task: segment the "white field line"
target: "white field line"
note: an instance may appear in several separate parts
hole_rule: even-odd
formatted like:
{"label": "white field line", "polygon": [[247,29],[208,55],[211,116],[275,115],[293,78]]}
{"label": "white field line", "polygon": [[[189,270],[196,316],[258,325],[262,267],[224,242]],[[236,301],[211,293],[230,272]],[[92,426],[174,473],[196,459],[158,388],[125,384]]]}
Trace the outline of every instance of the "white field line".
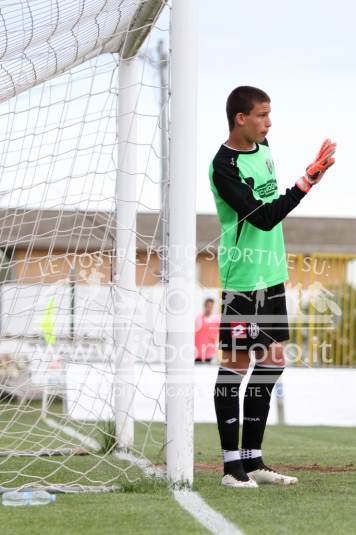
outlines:
{"label": "white field line", "polygon": [[197,492],[186,490],[174,490],[173,494],[176,500],[181,506],[184,509],[188,512],[202,525],[214,535],[243,535],[243,533],[237,526],[226,519],[219,513],[209,506]]}
{"label": "white field line", "polygon": [[151,477],[162,478],[165,476],[164,471],[154,466],[148,459],[140,458],[136,457],[133,453],[129,452],[116,452],[115,455],[119,460],[127,461],[132,463],[139,467],[143,471],[145,475]]}
{"label": "white field line", "polygon": [[94,439],[84,435],[68,425],[64,425],[60,424],[51,418],[44,417],[43,420],[48,426],[59,430],[63,433],[70,437],[78,440],[85,446],[96,451],[99,451],[101,447],[99,443]]}
{"label": "white field line", "polygon": [[[190,514],[203,526],[214,535],[244,535],[242,531],[235,525],[228,521],[224,517],[209,506],[198,493],[188,490],[173,490],[172,494],[174,498],[184,510]],[[148,476],[160,478],[164,477],[164,472],[155,466],[146,459],[140,459],[130,452],[116,452],[116,458],[130,462],[137,466]],[[53,428],[57,429],[71,437],[77,439],[84,445],[97,451],[100,449],[100,444],[95,440],[80,433],[70,426],[60,424],[50,418],[44,418],[45,423]]]}
{"label": "white field line", "polygon": [[[173,490],[172,493],[174,498],[184,510],[190,514],[203,526],[214,535],[244,535],[242,531],[234,524],[225,519],[221,514],[217,512],[208,505],[198,493],[188,490]],[[164,476],[164,472],[153,465],[147,459],[140,459],[131,453],[116,453],[117,457],[122,460],[126,460],[131,462],[143,470],[146,475],[162,478]]]}

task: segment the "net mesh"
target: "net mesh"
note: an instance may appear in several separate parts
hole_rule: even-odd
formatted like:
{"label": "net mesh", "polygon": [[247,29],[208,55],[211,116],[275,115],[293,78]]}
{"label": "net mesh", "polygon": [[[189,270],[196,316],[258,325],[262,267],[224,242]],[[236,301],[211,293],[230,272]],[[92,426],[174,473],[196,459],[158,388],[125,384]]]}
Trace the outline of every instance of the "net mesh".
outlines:
{"label": "net mesh", "polygon": [[[152,465],[163,463],[165,409],[164,400],[165,286],[162,282],[158,247],[161,242],[162,204],[167,183],[162,177],[162,137],[168,134],[162,126],[162,112],[168,108],[167,89],[161,85],[160,68],[169,62],[158,53],[157,41],[169,39],[169,7],[160,2],[128,1],[12,1],[1,2],[1,33],[7,37],[1,44],[0,139],[0,244],[1,308],[0,369],[0,489],[42,487],[66,492],[115,490],[126,481],[132,482],[153,470]],[[115,424],[115,362],[120,349],[115,333],[120,286],[117,280],[117,259],[125,260],[116,239],[117,223],[116,179],[120,166],[118,142],[118,106],[121,69],[148,34],[137,60],[139,76],[135,90],[136,103],[131,113],[137,123],[137,170],[132,178],[137,182],[136,220],[133,232],[137,246],[136,263],[136,286],[132,296],[130,326],[131,385],[134,389],[135,444],[130,453],[118,451]]]}

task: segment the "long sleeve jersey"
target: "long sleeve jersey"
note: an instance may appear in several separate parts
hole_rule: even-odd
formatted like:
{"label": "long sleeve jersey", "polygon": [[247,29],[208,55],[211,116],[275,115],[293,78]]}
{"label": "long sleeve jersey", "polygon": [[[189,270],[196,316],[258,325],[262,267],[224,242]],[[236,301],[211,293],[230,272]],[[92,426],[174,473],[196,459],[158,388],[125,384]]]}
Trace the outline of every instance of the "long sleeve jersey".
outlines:
{"label": "long sleeve jersey", "polygon": [[238,151],[222,145],[211,163],[209,173],[211,189],[213,193],[221,228],[221,233],[218,258],[220,279],[222,288],[228,291],[251,291],[270,287],[288,280],[288,274],[282,226],[281,222],[290,211],[294,209],[305,195],[297,186],[287,189],[284,195],[279,195],[273,160],[269,148],[267,144],[257,144],[254,151]]}

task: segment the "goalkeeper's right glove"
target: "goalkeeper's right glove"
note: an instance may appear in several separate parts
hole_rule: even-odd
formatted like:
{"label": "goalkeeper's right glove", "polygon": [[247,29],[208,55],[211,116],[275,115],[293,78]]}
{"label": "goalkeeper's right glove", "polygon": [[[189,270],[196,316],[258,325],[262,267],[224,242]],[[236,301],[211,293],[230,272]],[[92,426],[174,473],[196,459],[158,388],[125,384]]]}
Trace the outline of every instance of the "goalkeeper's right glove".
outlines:
{"label": "goalkeeper's right glove", "polygon": [[316,158],[312,164],[308,166],[306,170],[306,174],[302,177],[296,182],[297,187],[304,192],[308,192],[312,186],[320,181],[327,169],[335,163],[335,159],[332,157],[335,152],[336,148],[336,143],[332,143],[330,139],[324,140],[324,142]]}

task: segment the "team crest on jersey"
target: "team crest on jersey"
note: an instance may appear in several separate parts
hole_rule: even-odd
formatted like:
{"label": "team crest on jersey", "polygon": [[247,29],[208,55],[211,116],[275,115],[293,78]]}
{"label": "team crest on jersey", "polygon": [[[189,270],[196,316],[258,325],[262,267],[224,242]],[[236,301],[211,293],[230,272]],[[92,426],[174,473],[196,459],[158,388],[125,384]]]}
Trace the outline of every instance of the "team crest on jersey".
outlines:
{"label": "team crest on jersey", "polygon": [[231,322],[231,335],[232,339],[246,339],[247,337],[247,323],[245,322]]}
{"label": "team crest on jersey", "polygon": [[248,333],[250,337],[250,338],[255,339],[258,337],[260,330],[260,329],[257,323],[250,323],[248,327]]}
{"label": "team crest on jersey", "polygon": [[271,175],[273,171],[273,164],[272,160],[268,159],[266,161],[266,165],[270,173]]}

